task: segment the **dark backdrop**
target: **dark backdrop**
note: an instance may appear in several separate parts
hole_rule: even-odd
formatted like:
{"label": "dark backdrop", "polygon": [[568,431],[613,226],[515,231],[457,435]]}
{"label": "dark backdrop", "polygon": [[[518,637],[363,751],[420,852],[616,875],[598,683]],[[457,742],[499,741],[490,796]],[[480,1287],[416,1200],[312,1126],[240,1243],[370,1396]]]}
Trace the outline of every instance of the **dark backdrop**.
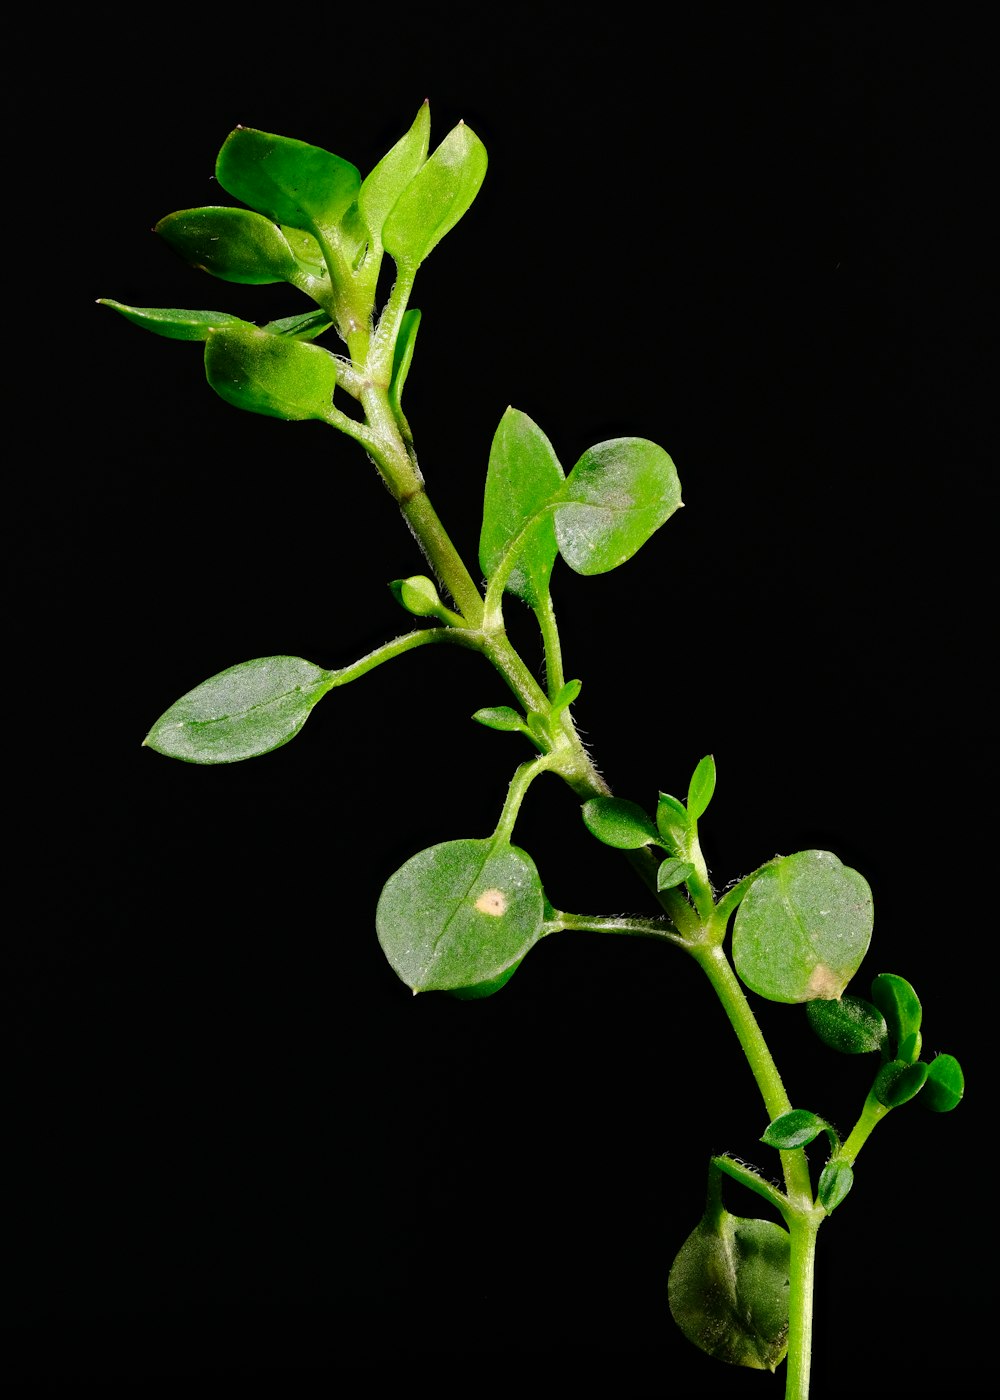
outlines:
{"label": "dark backdrop", "polygon": [[[957,11],[822,4],[661,8],[654,18],[559,8],[272,15],[253,39],[161,14],[157,30],[70,29],[74,69],[58,90],[48,80],[46,37],[27,25],[11,87],[18,138],[12,289],[24,302],[10,352],[22,371],[8,421],[25,443],[13,464],[10,727],[12,1115],[7,1354],[17,1375],[60,1382],[295,1376],[407,1371],[467,1386],[505,1372],[581,1381],[606,1364],[616,1392],[780,1396],[783,1380],[710,1363],[676,1332],[665,1305],[668,1264],[701,1212],[707,1155],[725,1149],[776,1170],[757,1138],[767,1122],[730,1031],[696,969],[672,949],[588,936],[549,938],[499,996],[481,1004],[409,995],[382,959],[372,922],[381,883],[422,845],[491,830],[522,744],[469,723],[473,709],[505,700],[499,680],[472,654],[427,649],[328,697],[294,744],[245,766],[198,770],[139,748],[148,726],[181,692],[238,660],[284,652],[339,666],[407,627],[385,584],[422,563],[360,448],[322,428],[238,414],[204,386],[199,347],[144,336],[93,300],[217,308],[260,320],[306,307],[290,290],[233,287],[188,270],[147,230],[167,211],[226,200],[211,178],[216,150],[238,122],[324,145],[368,170],[430,97],[434,143],[462,118],[485,140],[491,167],[477,204],[420,271],[413,303],[425,312],[406,401],[432,497],[464,554],[474,560],[488,444],[508,403],[537,419],[568,469],[590,443],[628,433],[661,441],[679,466],[686,506],[626,569],[601,578],[556,577],[567,670],[585,682],[575,713],[617,793],[650,805],[713,751],[720,783],[702,838],[720,884],[779,852],[824,846],[864,873],[875,891],[876,933],[857,988],[885,969],[907,975],[924,998],[927,1049],[958,1053],[971,1075],[967,1102],[949,1118],[903,1108],[878,1130],[859,1161],[855,1194],[820,1236],[815,1395],[978,1393],[976,1171],[983,1093],[984,897],[993,877],[985,797],[996,765],[987,667],[993,647],[993,482],[986,456],[986,38]],[[608,913],[649,907],[624,862],[586,837],[569,793],[546,779],[533,789],[517,827],[558,907]],[[761,1006],[792,1100],[850,1129],[871,1069],[820,1048],[798,1008]],[[513,604],[514,632],[534,659],[539,648]]]}

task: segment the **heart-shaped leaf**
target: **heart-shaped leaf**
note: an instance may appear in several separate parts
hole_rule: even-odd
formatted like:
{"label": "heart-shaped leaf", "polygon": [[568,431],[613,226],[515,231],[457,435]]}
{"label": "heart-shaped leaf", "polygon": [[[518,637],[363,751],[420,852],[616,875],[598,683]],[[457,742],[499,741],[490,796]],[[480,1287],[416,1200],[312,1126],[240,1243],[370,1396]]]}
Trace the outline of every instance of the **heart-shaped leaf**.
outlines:
{"label": "heart-shaped leaf", "polygon": [[299,265],[285,236],[271,220],[251,211],[229,207],[205,207],[172,213],[158,222],[154,230],[188,263],[222,280],[241,284],[260,285],[293,280],[299,275]]}
{"label": "heart-shaped leaf", "polygon": [[205,350],[206,375],[210,385],[224,400],[242,409],[287,420],[328,420],[336,382],[335,364],[332,355],[321,347],[245,325],[211,332]]}
{"label": "heart-shaped leaf", "polygon": [[751,885],[737,911],[733,936],[733,958],[738,975],[749,988],[769,1000],[789,1003],[838,998],[862,962],[870,943],[873,921],[873,902],[869,885],[859,873],[841,863],[833,853],[813,850],[778,859],[766,866]]}
{"label": "heart-shaped leaf", "polygon": [[508,406],[495,433],[491,447],[484,498],[484,508],[479,550],[480,564],[487,578],[491,578],[517,540],[517,560],[506,582],[506,590],[535,607],[546,595],[557,548],[553,515],[544,509],[564,484],[564,474],[548,438],[528,415]]}
{"label": "heart-shaped leaf", "polygon": [[385,219],[382,229],[382,244],[398,265],[412,273],[469,209],[486,174],[487,158],[485,148],[469,127],[459,122],[404,188]]}
{"label": "heart-shaped leaf", "polygon": [[221,148],[216,164],[217,180],[228,193],[279,224],[321,233],[330,239],[345,213],[358,196],[361,184],[360,173],[353,164],[323,149],[298,140],[241,127],[232,132]]}
{"label": "heart-shaped leaf", "polygon": [[787,1351],[790,1241],[787,1231],[771,1221],[739,1218],[723,1210],[707,1213],[678,1253],[669,1275],[668,1293],[672,1316],[689,1340],[712,1357],[733,1364],[774,1371]]}
{"label": "heart-shaped leaf", "polygon": [[183,696],[156,721],[143,743],[162,754],[188,762],[207,765],[230,763],[265,754],[285,744],[299,732],[317,702],[329,689],[329,673],[298,657],[273,656],[242,663],[213,676]]}
{"label": "heart-shaped leaf", "polygon": [[620,438],[597,444],[584,453],[569,474],[559,495],[560,505],[556,513],[555,530],[560,553],[571,569],[585,576],[607,572],[628,560],[682,503],[677,472],[669,455],[658,445],[642,438]]}
{"label": "heart-shaped leaf", "polygon": [[449,841],[422,851],[410,859],[387,881],[377,906],[376,925],[380,942],[393,970],[413,991],[478,989],[501,979],[545,933],[544,895],[536,867],[527,853],[505,842],[485,839]]}

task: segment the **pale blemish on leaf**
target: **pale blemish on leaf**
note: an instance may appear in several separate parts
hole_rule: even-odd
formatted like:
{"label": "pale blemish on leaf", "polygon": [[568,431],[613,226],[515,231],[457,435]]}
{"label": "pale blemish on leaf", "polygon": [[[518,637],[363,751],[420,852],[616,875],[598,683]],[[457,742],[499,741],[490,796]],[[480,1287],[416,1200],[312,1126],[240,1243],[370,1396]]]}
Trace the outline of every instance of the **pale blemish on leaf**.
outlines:
{"label": "pale blemish on leaf", "polygon": [[500,917],[506,912],[508,903],[507,898],[503,891],[495,888],[484,890],[475,903],[476,910],[494,917]]}
{"label": "pale blemish on leaf", "polygon": [[823,999],[828,1000],[839,999],[843,990],[844,981],[825,964],[819,962],[814,969],[809,979],[808,988],[809,999]]}

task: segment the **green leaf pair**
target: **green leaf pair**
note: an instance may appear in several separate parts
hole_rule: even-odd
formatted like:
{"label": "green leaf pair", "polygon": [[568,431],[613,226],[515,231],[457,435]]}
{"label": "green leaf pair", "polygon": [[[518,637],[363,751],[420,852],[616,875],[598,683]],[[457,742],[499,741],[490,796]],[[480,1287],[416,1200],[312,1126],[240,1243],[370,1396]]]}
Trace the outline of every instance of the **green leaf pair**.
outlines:
{"label": "green leaf pair", "polygon": [[526,414],[508,407],[495,434],[489,460],[479,552],[480,564],[488,580],[501,575],[505,589],[535,608],[548,596],[550,575],[558,553],[577,574],[592,575],[608,571],[627,561],[681,504],[679,481],[671,458],[662,448],[643,438],[620,438],[601,443],[587,450],[566,477],[547,437]]}
{"label": "green leaf pair", "polygon": [[649,845],[659,846],[669,857],[658,866],[657,885],[659,890],[669,889],[688,880],[695,872],[695,863],[688,858],[693,852],[697,837],[697,822],[710,803],[716,785],[716,769],[713,756],[707,755],[699,761],[689,784],[687,805],[665,793],[659,795],[655,822],[638,803],[613,797],[598,797],[587,801],[582,808],[583,819],[589,831],[602,843],[618,849],[637,849]]}

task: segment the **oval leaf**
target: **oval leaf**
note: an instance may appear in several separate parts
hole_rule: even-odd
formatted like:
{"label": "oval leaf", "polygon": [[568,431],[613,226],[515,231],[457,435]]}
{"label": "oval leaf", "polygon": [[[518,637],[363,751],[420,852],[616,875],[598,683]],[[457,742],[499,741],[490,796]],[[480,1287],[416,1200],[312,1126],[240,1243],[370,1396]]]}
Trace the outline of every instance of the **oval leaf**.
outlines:
{"label": "oval leaf", "polygon": [[689,816],[696,821],[703,815],[709,804],[714,793],[716,782],[716,769],[713,755],[707,755],[698,763],[690,781],[688,794],[687,809]]}
{"label": "oval leaf", "polygon": [[220,312],[162,308],[136,308],[102,297],[97,304],[109,306],[128,320],[145,329],[169,339],[201,341],[206,340],[211,330],[250,324],[235,316]]}
{"label": "oval leaf", "polygon": [[657,867],[657,890],[661,892],[673,888],[687,880],[694,874],[695,868],[692,863],[676,858],[668,857]]}
{"label": "oval leaf", "polygon": [[654,442],[638,438],[622,438],[599,443],[585,452],[571,471],[560,494],[555,529],[559,550],[568,565],[577,573],[590,576],[608,571],[627,561],[681,504],[679,479],[670,456]]}
{"label": "oval leaf", "polygon": [[427,157],[430,126],[429,102],[424,101],[409,131],[396,143],[362,182],[358,198],[359,207],[367,230],[376,246],[381,248],[381,234],[386,217],[406,187],[422,167]]}
{"label": "oval leaf", "polygon": [[741,1366],[774,1371],[787,1351],[790,1237],[782,1227],[769,1221],[739,1218],[722,1211],[718,1220],[705,1217],[680,1250],[670,1271],[668,1289],[670,1308],[675,1321],[690,1341],[716,1359]]}
{"label": "oval leaf", "polygon": [[936,1112],[945,1112],[954,1109],[964,1096],[964,1076],[958,1060],[950,1054],[939,1054],[930,1063],[921,1096],[921,1103]]}
{"label": "oval leaf", "polygon": [[760,1139],[761,1142],[780,1150],[790,1150],[804,1146],[813,1141],[827,1126],[826,1121],[810,1111],[792,1109],[772,1121]]}
{"label": "oval leaf", "polygon": [[242,409],[291,421],[328,419],[336,383],[336,371],[333,356],[321,347],[247,326],[211,332],[206,346],[205,365],[208,383],[224,400]]}
{"label": "oval leaf", "polygon": [[287,240],[273,222],[257,213],[229,207],[206,207],[172,213],[156,223],[155,230],[186,262],[222,280],[241,284],[260,285],[293,280],[299,273],[299,266]]}
{"label": "oval leaf", "polygon": [[159,718],[143,741],[146,746],[166,755],[197,764],[228,764],[267,753],[288,742],[300,731],[315,704],[328,690],[329,673],[298,657],[274,656],[241,663],[214,676],[183,696]]}
{"label": "oval leaf", "polygon": [[413,991],[474,989],[496,981],[509,971],[544,934],[544,896],[536,867],[526,852],[505,843],[488,839],[450,841],[425,850],[411,858],[385,885],[375,914],[379,940],[394,971]]}
{"label": "oval leaf", "polygon": [[517,541],[517,559],[505,586],[508,591],[535,607],[547,594],[552,567],[558,551],[552,512],[544,509],[564,484],[564,474],[548,438],[528,415],[508,406],[495,433],[489,457],[478,559],[486,577],[491,578]]}
{"label": "oval leaf", "polygon": [[878,1008],[863,999],[845,995],[838,1001],[814,1000],[807,1003],[807,1014],[811,1028],[825,1044],[842,1053],[857,1054],[880,1050],[887,1042],[888,1032],[885,1020]]}
{"label": "oval leaf", "polygon": [[846,1162],[833,1159],[823,1168],[818,1185],[818,1198],[825,1210],[830,1214],[843,1201],[853,1186],[854,1176],[852,1167]]}
{"label": "oval leaf", "polygon": [[880,974],[872,981],[872,999],[885,1018],[890,1034],[898,1047],[920,1029],[922,1018],[921,1004],[911,984],[903,977],[893,974]]}
{"label": "oval leaf", "polygon": [[733,937],[733,958],[738,975],[749,988],[769,1000],[786,1003],[838,998],[863,960],[870,942],[873,920],[872,895],[865,878],[827,851],[807,851],[777,860],[764,868],[749,888],[737,912]]}
{"label": "oval leaf", "polygon": [[477,136],[463,123],[458,123],[403,190],[385,220],[382,230],[382,244],[397,263],[412,272],[460,219],[472,204],[485,176],[487,165],[486,150]]}
{"label": "oval leaf", "polygon": [[880,1103],[887,1108],[895,1108],[907,1102],[916,1096],[924,1085],[930,1067],[922,1061],[912,1064],[899,1060],[893,1060],[882,1066],[877,1075],[873,1087],[873,1093]]}
{"label": "oval leaf", "polygon": [[360,172],[349,162],[321,148],[296,140],[241,126],[231,133],[221,148],[216,164],[216,176],[226,192],[280,224],[321,232],[329,238],[352,203],[356,200],[361,185]]}
{"label": "oval leaf", "polygon": [[582,805],[582,816],[588,830],[602,843],[618,849],[637,849],[651,843],[658,843],[658,834],[654,823],[638,804],[622,799],[602,796],[590,799]]}

